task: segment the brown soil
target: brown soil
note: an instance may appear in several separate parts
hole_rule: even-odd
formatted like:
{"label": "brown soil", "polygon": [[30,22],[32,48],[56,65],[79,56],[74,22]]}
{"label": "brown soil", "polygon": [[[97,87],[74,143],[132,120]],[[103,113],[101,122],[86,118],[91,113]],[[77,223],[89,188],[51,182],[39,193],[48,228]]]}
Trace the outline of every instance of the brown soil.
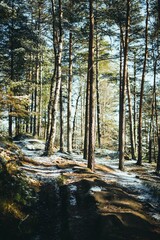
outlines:
{"label": "brown soil", "polygon": [[[21,239],[33,240],[37,239],[56,240],[125,240],[160,240],[160,223],[155,221],[147,214],[143,204],[139,202],[133,194],[127,192],[119,186],[113,181],[106,181],[101,178],[100,172],[105,175],[110,174],[114,174],[114,169],[100,165],[96,165],[96,172],[94,173],[87,168],[85,163],[80,163],[70,160],[63,159],[59,157],[53,161],[46,162],[24,158],[21,157],[18,168],[26,174],[30,187],[38,189],[39,199],[36,205],[32,207],[32,212],[28,212],[27,217],[21,220],[19,228]],[[142,172],[138,173],[137,168],[133,166],[132,170],[137,171],[137,177],[142,177]],[[54,172],[60,170],[60,175],[54,178]],[[157,181],[156,177],[153,175],[153,180]],[[31,229],[26,232],[26,229]],[[51,170],[53,175],[51,175]]]}
{"label": "brown soil", "polygon": [[[92,172],[88,169],[86,167],[84,163],[79,163],[69,160],[59,158],[51,164],[58,169],[63,169],[61,176],[64,180],[61,184],[61,193],[63,200],[61,217],[64,218],[67,223],[63,224],[63,233],[60,239],[90,240],[88,239],[97,240],[113,239],[111,240],[126,239],[143,240],[160,239],[160,223],[153,221],[146,213],[144,207],[133,195],[128,193],[113,182],[107,182],[101,179],[100,175]],[[114,170],[105,166],[98,165],[95,170],[103,171],[103,174],[112,173],[114,174]],[[41,186],[45,185],[42,179]],[[67,172],[67,169],[72,169],[72,171]],[[33,160],[31,164],[35,164]]]}

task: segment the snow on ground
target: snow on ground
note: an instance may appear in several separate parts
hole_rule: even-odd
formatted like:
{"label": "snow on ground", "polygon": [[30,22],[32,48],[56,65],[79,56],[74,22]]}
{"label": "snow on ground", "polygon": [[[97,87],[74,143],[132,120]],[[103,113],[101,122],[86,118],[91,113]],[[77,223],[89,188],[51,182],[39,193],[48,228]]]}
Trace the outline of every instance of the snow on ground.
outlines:
{"label": "snow on ground", "polygon": [[[146,205],[150,205],[150,213],[155,219],[160,220],[160,203],[159,199],[160,195],[160,186],[158,189],[158,184],[160,185],[160,178],[153,183],[155,187],[153,192],[152,185],[148,184],[149,180],[152,184],[152,179],[141,180],[139,173],[135,171],[128,171],[136,162],[133,160],[125,160],[125,167],[127,171],[122,172],[118,168],[118,152],[104,149],[102,149],[102,155],[100,149],[96,149],[96,163],[114,169],[114,172],[108,173],[106,174],[102,171],[96,171],[101,177],[104,181],[113,182],[129,191],[134,195],[142,202]],[[21,148],[23,153],[28,157],[32,159],[36,162],[40,164],[44,164],[44,166],[33,166],[25,164],[22,169],[28,172],[33,176],[36,172],[36,177],[40,177],[51,178],[59,176],[64,171],[72,172],[74,169],[70,169],[64,170],[53,167],[53,163],[57,158],[61,158],[70,160],[81,163],[86,163],[87,166],[87,162],[82,155],[75,153],[70,154],[57,152],[53,156],[49,157],[42,156],[43,151],[44,147],[44,142],[39,140],[33,139],[26,139],[22,141],[15,141],[16,144]],[[69,189],[73,194],[70,196],[74,197],[70,200],[75,204],[74,191],[75,193],[76,189]],[[149,165],[145,164],[144,165],[149,175],[153,171],[153,167],[151,170],[147,170]],[[95,186],[94,189],[89,190],[92,192],[103,190]]]}

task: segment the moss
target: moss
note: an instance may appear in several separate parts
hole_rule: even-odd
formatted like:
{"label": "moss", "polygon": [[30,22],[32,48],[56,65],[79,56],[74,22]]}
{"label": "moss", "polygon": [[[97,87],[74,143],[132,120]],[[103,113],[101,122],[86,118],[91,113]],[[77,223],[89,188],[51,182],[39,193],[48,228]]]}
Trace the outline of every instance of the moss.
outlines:
{"label": "moss", "polygon": [[[2,239],[7,239],[5,240],[14,239],[20,240],[25,239],[29,239],[30,235],[34,231],[37,220],[37,215],[35,211],[38,199],[37,186],[36,187],[30,183],[28,179],[22,172],[19,167],[19,166],[24,159],[23,155],[17,147],[11,142],[6,141],[6,139],[1,139],[0,144],[0,230]],[[9,227],[9,232],[8,229],[8,225]]]}
{"label": "moss", "polygon": [[57,182],[59,186],[60,186],[64,185],[66,180],[66,175],[65,177],[62,173],[57,179]]}
{"label": "moss", "polygon": [[[31,232],[32,232],[35,225],[36,219],[35,211],[33,211],[34,207],[38,200],[37,194],[34,188],[28,185],[27,179],[21,174],[10,175],[3,172],[1,172],[0,175],[0,228],[1,236],[5,237],[2,239],[22,239],[22,236],[25,235],[27,240]],[[10,229],[9,233],[7,227],[8,225]]]}

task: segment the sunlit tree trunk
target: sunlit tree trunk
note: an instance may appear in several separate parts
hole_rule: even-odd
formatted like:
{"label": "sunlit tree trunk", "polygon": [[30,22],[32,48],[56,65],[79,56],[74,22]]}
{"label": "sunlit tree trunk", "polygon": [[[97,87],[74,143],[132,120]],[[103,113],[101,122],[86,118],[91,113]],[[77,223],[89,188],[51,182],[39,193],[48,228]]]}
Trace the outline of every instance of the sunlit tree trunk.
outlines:
{"label": "sunlit tree trunk", "polygon": [[141,84],[140,99],[139,110],[139,114],[138,131],[138,158],[137,165],[142,165],[142,118],[143,104],[144,86],[146,70],[147,57],[148,53],[148,25],[149,11],[149,7],[148,0],[146,0],[146,16],[145,33],[145,50],[144,57],[143,68]]}
{"label": "sunlit tree trunk", "polygon": [[[156,162],[155,149],[155,138],[159,139],[158,138],[158,122],[157,109],[157,105],[156,88],[156,81],[157,65],[157,58],[154,62],[154,66],[153,67],[154,71],[153,88],[153,94],[152,105],[151,120],[150,124],[149,139],[149,163],[151,163],[154,157],[155,162]],[[153,152],[153,147],[154,149],[154,155]],[[155,125],[154,123],[155,121]]]}
{"label": "sunlit tree trunk", "polygon": [[135,154],[135,143],[134,138],[133,123],[132,108],[131,96],[130,89],[130,80],[128,75],[127,80],[127,86],[128,100],[129,116],[130,133],[131,149],[131,151],[132,159],[136,159]]}
{"label": "sunlit tree trunk", "polygon": [[100,115],[100,101],[99,86],[99,46],[98,33],[96,33],[96,85],[97,101],[97,131],[98,145],[99,149],[101,146],[101,130]]}
{"label": "sunlit tree trunk", "polygon": [[[40,52],[40,47],[38,43],[37,45],[37,63],[38,67],[37,76],[37,125],[37,136],[40,137],[41,133],[41,127],[42,109],[42,61],[43,55],[41,51]],[[38,35],[40,39],[41,37],[41,29],[42,11],[42,4],[40,1],[38,4],[38,21],[37,25]]]}
{"label": "sunlit tree trunk", "polygon": [[121,111],[120,128],[119,132],[120,136],[120,140],[119,145],[120,149],[119,150],[119,169],[123,171],[124,169],[124,159],[125,141],[125,109],[126,91],[126,87],[128,67],[128,52],[129,34],[130,16],[130,0],[127,0],[127,8],[126,21],[125,38],[124,51],[123,76],[122,89],[121,100],[121,104],[122,104],[120,109]]}
{"label": "sunlit tree trunk", "polygon": [[33,126],[33,136],[36,136],[38,132],[38,93],[39,77],[39,55],[37,52],[36,61],[35,77],[35,82],[34,97],[34,111]]}
{"label": "sunlit tree trunk", "polygon": [[91,0],[89,1],[90,19],[90,25],[89,44],[89,64],[88,68],[89,74],[90,91],[89,102],[89,138],[88,157],[88,168],[89,168],[93,171],[94,171],[95,165],[95,153],[94,155],[95,147],[95,90],[96,86],[95,85],[94,66],[94,21],[93,4],[93,0]]}
{"label": "sunlit tree trunk", "polygon": [[50,96],[48,106],[48,116],[46,136],[46,144],[48,141],[49,135],[51,123],[52,108],[54,99],[55,85],[55,80],[57,73],[57,43],[58,45],[57,33],[55,24],[56,20],[55,13],[55,1],[53,0],[51,0],[52,10],[52,35],[53,39],[52,40],[53,44],[54,56],[54,71],[51,80],[50,92]]}
{"label": "sunlit tree trunk", "polygon": [[[31,77],[31,66],[29,63],[29,68],[27,72],[26,73],[26,79],[30,80],[28,81],[27,92],[29,95],[30,91]],[[27,118],[25,120],[25,131],[28,135],[29,133],[29,127],[30,119],[28,115]],[[30,112],[30,108],[28,104],[25,108],[28,113]],[[30,55],[28,55],[28,56],[30,60]]]}
{"label": "sunlit tree trunk", "polygon": [[[42,85],[42,77],[41,79],[42,69],[41,59],[42,57],[40,51],[40,46],[39,42],[37,42],[36,47],[36,64],[35,77],[35,81],[34,102],[34,113],[35,111],[34,117],[33,134],[35,136],[40,136],[41,126],[41,103],[42,97],[41,99]],[[39,38],[41,38],[41,30],[42,12],[42,3],[38,1],[37,6],[38,10],[37,8],[38,13],[37,17],[37,21],[35,25],[35,30],[37,31],[38,37]]]}
{"label": "sunlit tree trunk", "polygon": [[157,163],[156,172],[159,173],[160,171],[160,134],[159,132],[158,141],[158,156]]}
{"label": "sunlit tree trunk", "polygon": [[34,95],[32,91],[31,98],[31,103],[30,110],[31,114],[30,119],[30,132],[32,135],[33,131],[33,118],[34,104],[33,106],[34,102]]}
{"label": "sunlit tree trunk", "polygon": [[85,96],[85,94],[82,90],[81,93],[81,149],[83,149],[83,147],[84,141],[83,143],[84,135],[84,111],[85,107],[84,104],[85,100],[84,102]]}
{"label": "sunlit tree trunk", "polygon": [[123,48],[124,50],[123,41],[123,35],[122,28],[120,25],[120,61],[119,76],[120,76],[119,83],[119,145],[118,150],[120,150],[121,134],[121,122],[122,106],[122,68],[123,56],[122,58],[123,54]]}
{"label": "sunlit tree trunk", "polygon": [[100,102],[99,85],[99,45],[98,28],[98,22],[97,5],[97,0],[96,1],[96,14],[95,18],[96,18],[95,24],[96,38],[95,45],[96,43],[96,94],[97,108],[97,112],[96,110],[97,116],[97,133],[98,147],[101,148],[101,122],[100,113],[101,115],[100,110]]}
{"label": "sunlit tree trunk", "polygon": [[71,118],[71,105],[72,89],[72,79],[73,75],[72,70],[72,32],[70,32],[69,43],[69,71],[68,88],[68,103],[67,110],[68,114],[67,119],[67,150],[70,154],[72,151],[72,135]]}
{"label": "sunlit tree trunk", "polygon": [[58,45],[57,62],[57,69],[56,84],[55,88],[53,104],[52,109],[52,113],[51,115],[52,117],[50,130],[48,140],[46,143],[45,154],[49,155],[53,154],[54,150],[54,145],[56,133],[56,123],[58,104],[60,91],[61,81],[61,74],[62,76],[61,69],[62,51],[63,45],[63,41],[62,24],[62,18],[63,14],[62,9],[62,4],[61,0],[59,0],[59,28]]}
{"label": "sunlit tree trunk", "polygon": [[41,137],[42,125],[42,92],[43,88],[42,77],[43,72],[42,74],[42,56],[39,57],[41,58],[40,61],[39,76],[39,87],[38,102],[39,100],[38,105],[38,130],[37,132],[39,137]]}
{"label": "sunlit tree trunk", "polygon": [[136,93],[136,81],[137,83],[136,79],[137,75],[136,77],[137,74],[136,69],[136,52],[134,52],[134,87],[133,100],[134,98],[133,110],[134,114],[133,115],[134,134],[135,148],[135,153],[137,156],[137,107],[136,98],[137,100]]}
{"label": "sunlit tree trunk", "polygon": [[74,112],[73,123],[72,138],[72,146],[74,146],[75,138],[76,123],[76,120],[78,109],[79,100],[81,95],[81,88],[78,95],[78,96],[76,100],[75,113]]}
{"label": "sunlit tree trunk", "polygon": [[84,148],[83,157],[84,159],[88,159],[88,143],[89,139],[88,141],[89,131],[89,103],[90,87],[89,80],[90,76],[89,75],[90,73],[88,69],[87,77],[86,92],[86,102],[85,117],[85,126],[84,141]]}
{"label": "sunlit tree trunk", "polygon": [[154,108],[155,117],[156,125],[156,135],[158,139],[158,120],[157,105],[157,98],[156,83],[157,69],[157,58],[154,63],[154,77],[153,90],[153,94]]}
{"label": "sunlit tree trunk", "polygon": [[64,127],[63,112],[63,95],[62,84],[61,82],[60,95],[60,152],[64,152]]}
{"label": "sunlit tree trunk", "polygon": [[149,136],[149,163],[153,162],[152,161],[152,151],[153,137],[153,129],[152,131],[153,125],[153,116],[154,112],[153,101],[152,104],[152,110],[150,123]]}
{"label": "sunlit tree trunk", "polygon": [[47,125],[47,116],[48,118],[47,114],[48,112],[47,111],[47,107],[45,107],[44,112],[44,121],[43,128],[44,126],[43,133],[43,139],[46,139]]}

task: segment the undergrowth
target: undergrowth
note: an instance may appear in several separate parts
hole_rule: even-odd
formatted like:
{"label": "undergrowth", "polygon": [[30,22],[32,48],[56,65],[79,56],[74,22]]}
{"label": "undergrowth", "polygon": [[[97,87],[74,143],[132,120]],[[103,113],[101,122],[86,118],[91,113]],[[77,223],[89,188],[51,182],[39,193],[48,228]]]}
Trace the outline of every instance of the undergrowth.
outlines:
{"label": "undergrowth", "polygon": [[[28,226],[34,225],[35,218],[33,209],[35,205],[38,200],[38,196],[37,192],[35,188],[29,184],[28,180],[19,167],[21,160],[23,160],[23,156],[20,152],[20,150],[15,147],[11,142],[1,140],[0,143],[0,228],[1,236],[5,239],[11,239],[11,236],[13,236],[17,239],[22,239],[22,222],[25,227],[23,228],[23,232],[28,233],[32,230]],[[9,232],[8,229],[8,225],[9,227]]]}

